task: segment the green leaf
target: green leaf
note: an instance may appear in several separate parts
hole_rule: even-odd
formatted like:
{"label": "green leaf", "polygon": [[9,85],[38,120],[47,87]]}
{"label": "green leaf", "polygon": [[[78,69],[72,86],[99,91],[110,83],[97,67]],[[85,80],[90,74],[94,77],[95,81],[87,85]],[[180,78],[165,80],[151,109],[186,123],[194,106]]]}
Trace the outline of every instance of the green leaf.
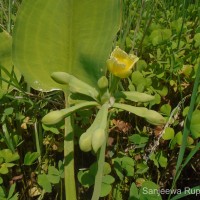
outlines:
{"label": "green leaf", "polygon": [[192,135],[195,139],[200,137],[200,119],[199,121],[200,117],[200,110],[197,110],[193,112],[191,122],[190,128]]}
{"label": "green leaf", "polygon": [[92,101],[93,99],[93,98],[86,95],[85,95],[78,93],[71,93],[68,97],[69,104],[71,105],[80,103],[88,101]]}
{"label": "green leaf", "polygon": [[8,168],[12,167],[16,164],[10,163],[4,163],[0,165],[0,174],[7,174],[9,172]]}
{"label": "green leaf", "polygon": [[18,200],[19,199],[18,196],[19,198],[19,193],[14,194],[11,198],[8,199],[7,197],[7,200]]}
{"label": "green leaf", "polygon": [[147,102],[151,101],[155,99],[155,97],[148,94],[143,93],[135,91],[127,91],[123,92],[119,92],[115,94],[115,97],[118,98],[122,98],[135,102]]}
{"label": "green leaf", "polygon": [[102,182],[106,184],[111,184],[115,182],[115,178],[113,176],[109,175],[105,175],[104,177],[103,175]]}
{"label": "green leaf", "polygon": [[159,156],[159,160],[158,161],[161,167],[166,168],[166,167],[168,163],[168,161],[166,157],[164,156],[162,150]]}
{"label": "green leaf", "polygon": [[0,198],[3,200],[7,200],[3,197],[5,197],[5,192],[1,186],[0,187]]}
{"label": "green leaf", "polygon": [[194,143],[194,139],[192,137],[188,136],[187,141],[187,146],[189,146],[193,144]]}
{"label": "green leaf", "polygon": [[123,170],[121,166],[121,159],[120,158],[116,158],[115,160],[114,158],[114,169],[117,175],[120,179],[122,181],[124,177]]}
{"label": "green leaf", "polygon": [[113,199],[118,200],[124,200],[122,193],[122,190],[120,190],[120,185],[118,184],[114,187],[113,194]]}
{"label": "green leaf", "polygon": [[174,138],[174,135],[175,133],[173,128],[167,127],[165,130],[164,134],[162,136],[163,139],[166,140],[170,140]]}
{"label": "green leaf", "polygon": [[103,173],[105,175],[107,175],[111,173],[111,167],[109,163],[105,162],[104,164],[104,168]]}
{"label": "green leaf", "polygon": [[47,177],[50,182],[54,184],[56,184],[60,182],[60,177],[61,179],[60,175],[60,172],[57,170],[59,169],[57,169],[53,166],[49,166],[48,168],[48,172]]}
{"label": "green leaf", "polygon": [[138,145],[147,143],[148,141],[148,137],[147,136],[143,136],[139,134],[134,134],[129,137],[128,138],[129,141],[133,143]]}
{"label": "green leaf", "polygon": [[108,195],[111,191],[112,190],[112,186],[110,184],[102,183],[100,197],[104,197]]}
{"label": "green leaf", "polygon": [[126,174],[126,176],[133,176],[134,174],[134,164],[135,164],[133,159],[132,158],[127,156],[122,156],[124,157],[118,157],[115,159],[114,160],[114,168],[116,172],[120,179],[121,180],[123,180],[124,176],[124,171]]}
{"label": "green leaf", "polygon": [[160,95],[156,93],[154,96],[155,98],[155,100],[151,101],[150,104],[152,106],[155,104],[160,104],[161,100],[161,96]]}
{"label": "green leaf", "polygon": [[149,169],[149,168],[146,164],[142,163],[138,163],[140,164],[137,164],[137,169],[136,173],[138,174],[142,174],[146,173]]}
{"label": "green leaf", "polygon": [[0,174],[7,174],[9,172],[8,169],[8,168],[4,162],[2,165],[1,163],[0,170]]}
{"label": "green leaf", "polygon": [[193,66],[191,65],[183,65],[183,67],[181,71],[181,73],[182,73],[187,77],[189,77],[191,74],[193,70]]}
{"label": "green leaf", "polygon": [[177,141],[175,136],[170,142],[170,148],[171,150],[175,148]]}
{"label": "green leaf", "polygon": [[96,176],[96,175],[98,168],[98,164],[99,163],[95,162],[90,166],[89,170],[91,174],[91,175]]}
{"label": "green leaf", "polygon": [[153,152],[150,156],[150,160],[152,160],[153,161],[155,166],[156,166],[158,169],[159,165],[156,154],[154,153]]}
{"label": "green leaf", "polygon": [[143,200],[162,200],[161,195],[160,196],[158,189],[159,191],[159,186],[154,183],[155,182],[149,181],[145,181],[142,185],[142,186],[139,193],[140,198],[138,199]]}
{"label": "green leaf", "polygon": [[[182,143],[183,135],[181,131],[179,131],[175,136],[171,143],[171,148],[173,149],[176,143],[177,144],[180,146],[182,145]],[[187,146],[189,146],[193,144],[194,143],[194,139],[192,137],[188,136],[187,139]]]}
{"label": "green leaf", "polygon": [[67,85],[67,87],[71,93],[79,93],[83,95],[85,95],[91,97],[95,99],[97,99],[99,94],[97,90],[93,87],[89,85],[83,81],[82,81],[74,76],[69,74],[65,72],[54,72],[51,74],[51,78],[58,83],[63,85]]}
{"label": "green leaf", "polygon": [[187,116],[189,110],[189,106],[186,106],[183,110],[182,114],[184,117]]}
{"label": "green leaf", "polygon": [[94,177],[96,177],[92,175],[89,170],[85,171],[79,171],[78,174],[78,179],[81,184],[85,187],[89,187],[94,184]]}
{"label": "green leaf", "polygon": [[17,164],[11,163],[4,163],[6,166],[7,167],[9,168],[15,166]]}
{"label": "green leaf", "polygon": [[62,161],[60,159],[58,163],[58,168],[60,175],[61,178],[64,178],[64,165]]}
{"label": "green leaf", "polygon": [[194,37],[195,43],[195,47],[199,47],[200,45],[200,33],[196,33]]}
{"label": "green leaf", "polygon": [[169,40],[172,34],[171,30],[169,29],[159,29],[152,31],[152,32],[150,36],[150,40],[151,40],[153,45],[155,46],[163,42],[164,41],[165,41]]}
{"label": "green leaf", "polygon": [[163,72],[161,73],[156,75],[156,77],[160,79],[161,78],[164,76],[165,72]]}
{"label": "green leaf", "polygon": [[59,173],[58,169],[53,166],[49,166],[48,169],[48,174],[59,176],[60,175],[60,171]]}
{"label": "green leaf", "polygon": [[[171,26],[173,30],[174,28],[176,31],[176,33],[180,33],[183,21],[183,18],[181,17],[179,18],[178,19],[171,22]],[[177,48],[177,45],[176,46]]]}
{"label": "green leaf", "polygon": [[153,110],[148,110],[147,108],[143,107],[137,107],[124,104],[116,103],[115,104],[114,102],[113,107],[118,108],[124,110],[125,110],[139,116],[144,118],[150,123],[156,125],[162,125],[166,122],[165,121],[164,117],[157,112]]}
{"label": "green leaf", "polygon": [[134,164],[134,160],[130,157],[126,156],[123,156],[121,159],[123,169],[124,168],[128,167],[126,166],[129,165],[133,167],[135,163]]}
{"label": "green leaf", "polygon": [[131,184],[129,196],[129,200],[139,200],[138,188],[137,187],[135,183],[134,182]]}
{"label": "green leaf", "polygon": [[183,144],[182,143],[182,136],[183,138],[182,133],[180,130],[175,136],[176,143],[179,145]]}
{"label": "green leaf", "polygon": [[141,72],[142,70],[147,68],[147,64],[145,60],[138,60],[137,65],[136,63],[137,70]]}
{"label": "green leaf", "polygon": [[27,152],[24,158],[24,165],[32,165],[40,155],[38,152],[34,152],[30,153],[32,152]]}
{"label": "green leaf", "polygon": [[42,118],[42,122],[46,125],[52,125],[57,123],[64,119],[64,118],[68,116],[72,113],[80,109],[81,108],[83,108],[93,106],[97,106],[98,104],[98,103],[94,101],[90,101],[88,102],[84,102],[74,105],[74,106],[59,110],[53,111],[52,111],[46,115]]}
{"label": "green leaf", "polygon": [[55,184],[59,183],[60,181],[60,176],[55,175],[51,174],[47,174],[47,179],[48,179],[50,183]]}
{"label": "green leaf", "polygon": [[50,193],[52,190],[52,188],[51,183],[50,183],[46,174],[39,174],[38,177],[38,183],[45,191],[46,192]]}
{"label": "green leaf", "polygon": [[160,89],[156,89],[155,91],[160,95],[164,97],[165,96],[168,94],[168,88],[165,86]]}
{"label": "green leaf", "polygon": [[91,85],[97,88],[97,81],[105,72],[105,62],[109,55],[114,37],[119,28],[120,18],[120,0],[81,0],[60,0],[56,1],[52,0],[45,1],[37,0],[36,1],[28,0],[22,2],[21,9],[17,18],[13,35],[13,57],[14,63],[21,71],[25,77],[27,82],[34,88],[38,90],[43,90],[47,91],[62,87],[51,80],[50,76],[54,71],[66,72]]}
{"label": "green leaf", "polygon": [[7,108],[4,110],[4,114],[7,116],[13,114],[14,108],[12,107],[8,107],[10,108]]}
{"label": "green leaf", "polygon": [[60,132],[57,127],[53,126],[47,126],[44,124],[42,124],[42,126],[45,131],[49,131],[55,134],[59,134]]}
{"label": "green leaf", "polygon": [[146,87],[147,86],[147,82],[146,78],[143,77],[142,73],[138,71],[134,71],[131,76],[132,82],[132,83],[138,87],[139,85],[143,85],[143,87]]}
{"label": "green leaf", "polygon": [[0,157],[4,158],[5,162],[7,163],[15,161],[19,159],[20,158],[18,153],[17,152],[13,153],[12,152],[10,149],[4,149],[0,151]]}
{"label": "green leaf", "polygon": [[165,104],[161,106],[160,111],[162,113],[166,115],[166,116],[170,116],[171,110],[171,106],[169,104]]}
{"label": "green leaf", "polygon": [[133,159],[129,157],[125,156],[121,158],[121,165],[124,170],[125,170],[126,174],[126,176],[133,176],[134,174],[134,166],[135,164]]}
{"label": "green leaf", "polygon": [[12,184],[9,190],[8,197],[6,198],[10,199],[13,195],[14,191],[15,191],[16,183]]}
{"label": "green leaf", "polygon": [[131,177],[134,175],[134,168],[130,165],[125,166],[127,167],[123,167],[125,168],[126,176]]}

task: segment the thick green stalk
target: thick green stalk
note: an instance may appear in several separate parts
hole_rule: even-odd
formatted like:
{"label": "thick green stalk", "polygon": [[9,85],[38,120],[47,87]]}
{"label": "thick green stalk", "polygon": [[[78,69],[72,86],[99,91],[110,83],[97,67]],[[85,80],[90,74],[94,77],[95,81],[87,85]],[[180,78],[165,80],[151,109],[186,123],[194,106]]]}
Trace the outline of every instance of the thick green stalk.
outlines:
{"label": "thick green stalk", "polygon": [[111,75],[111,80],[110,85],[109,89],[110,87],[109,91],[112,96],[113,94],[116,90],[118,86],[118,84],[120,80],[120,78],[113,75]]}
{"label": "thick green stalk", "polygon": [[103,173],[104,166],[105,160],[105,154],[107,142],[108,135],[109,123],[110,118],[111,114],[110,112],[108,115],[107,122],[107,126],[106,130],[107,136],[106,134],[106,139],[103,144],[98,153],[98,168],[97,173],[95,177],[95,181],[93,195],[91,200],[98,200],[100,196],[102,183]]}
{"label": "thick green stalk", "polygon": [[[65,119],[65,130],[64,149],[65,167],[64,166],[65,182],[65,188],[66,200],[76,200],[76,186],[75,182],[74,165],[74,142],[73,127],[71,118],[70,116]],[[69,107],[68,100],[68,93],[65,93],[65,96],[66,108]]]}
{"label": "thick green stalk", "polygon": [[107,141],[105,139],[105,141],[100,149],[100,151],[98,157],[98,168],[97,173],[95,179],[94,189],[93,193],[92,200],[98,200],[100,196],[101,191],[102,179],[103,175],[103,171],[105,159],[105,153],[106,145]]}

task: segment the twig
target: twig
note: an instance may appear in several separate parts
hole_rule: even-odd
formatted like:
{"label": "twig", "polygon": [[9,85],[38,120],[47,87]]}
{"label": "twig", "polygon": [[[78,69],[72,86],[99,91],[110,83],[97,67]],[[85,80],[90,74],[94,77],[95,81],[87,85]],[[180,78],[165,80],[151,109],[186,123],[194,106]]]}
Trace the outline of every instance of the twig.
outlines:
{"label": "twig", "polygon": [[185,96],[172,111],[168,120],[164,127],[160,133],[158,138],[154,141],[153,146],[151,148],[150,152],[148,156],[145,155],[145,161],[147,162],[151,156],[156,150],[160,143],[160,140],[165,132],[166,128],[171,126],[173,117],[175,119],[177,119],[178,116],[181,110],[181,109],[183,106],[186,99],[191,96],[190,94],[186,96]]}

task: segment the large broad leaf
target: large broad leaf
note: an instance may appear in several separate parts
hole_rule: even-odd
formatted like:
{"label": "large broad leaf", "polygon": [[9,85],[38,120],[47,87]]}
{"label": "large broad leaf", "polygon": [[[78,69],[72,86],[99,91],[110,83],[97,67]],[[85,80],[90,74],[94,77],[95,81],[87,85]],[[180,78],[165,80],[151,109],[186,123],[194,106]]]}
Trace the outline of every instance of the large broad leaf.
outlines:
{"label": "large broad leaf", "polygon": [[98,79],[105,71],[105,62],[109,55],[114,37],[119,27],[120,0],[48,0],[49,1],[41,0],[24,0],[21,6],[21,9],[17,17],[13,36],[14,40],[13,47],[13,57],[14,63],[21,71],[25,77],[27,82],[35,89],[47,91],[54,89],[59,89],[61,86],[55,83],[50,77],[51,73],[57,71],[63,71],[73,75],[95,87]]}
{"label": "large broad leaf", "polygon": [[13,68],[11,53],[12,47],[12,38],[7,32],[0,29],[0,97],[5,93],[8,91],[12,90],[14,88],[8,83],[10,82],[12,78],[12,74],[15,73],[15,74],[18,79],[20,78],[20,74],[18,70]]}

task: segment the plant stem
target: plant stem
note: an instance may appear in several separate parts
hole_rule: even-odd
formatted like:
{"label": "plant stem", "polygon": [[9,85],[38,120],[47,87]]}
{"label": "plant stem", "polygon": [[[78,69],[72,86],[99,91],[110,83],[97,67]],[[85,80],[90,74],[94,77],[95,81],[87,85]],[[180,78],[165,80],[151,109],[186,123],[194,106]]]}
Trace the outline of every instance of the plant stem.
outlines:
{"label": "plant stem", "polygon": [[34,127],[35,139],[37,152],[38,152],[40,156],[38,158],[39,163],[41,163],[41,150],[40,145],[41,147],[40,143],[41,145],[38,134],[38,130],[37,123],[38,123],[36,119],[36,122],[34,123]]}
{"label": "plant stem", "polygon": [[[64,145],[64,151],[65,165],[64,169],[65,179],[65,188],[66,200],[76,200],[76,188],[74,170],[74,143],[73,126],[72,121],[70,116],[65,119],[65,126]],[[68,94],[69,93],[65,92],[65,106],[66,108],[69,107],[68,100]]]}
{"label": "plant stem", "polygon": [[110,118],[111,114],[110,112],[108,115],[107,122],[107,126],[106,130],[107,134],[106,139],[103,144],[101,148],[100,149],[98,156],[98,168],[97,173],[95,177],[95,181],[93,195],[91,200],[98,200],[100,196],[102,183],[103,172],[105,160],[105,153],[107,142],[108,135],[109,123]]}
{"label": "plant stem", "polygon": [[120,78],[113,75],[112,75],[111,79],[110,88],[109,90],[111,95],[113,95],[113,94],[116,90],[118,86],[118,84],[120,80]]}
{"label": "plant stem", "polygon": [[181,29],[179,33],[177,46],[177,50],[179,50],[181,40],[181,36],[183,32],[183,28],[185,23],[186,17],[187,8],[186,7],[186,0],[184,0],[183,3],[183,20],[181,25]]}
{"label": "plant stem", "polygon": [[102,146],[99,153],[98,158],[98,168],[97,173],[95,177],[94,191],[93,193],[92,200],[98,200],[100,196],[101,190],[102,180],[103,174],[103,170],[105,158],[105,152],[107,140],[106,142],[106,139]]}
{"label": "plant stem", "polygon": [[13,1],[9,0],[8,5],[8,20],[7,29],[8,33],[11,33],[11,11],[12,13],[11,8],[12,10],[11,3]]}

